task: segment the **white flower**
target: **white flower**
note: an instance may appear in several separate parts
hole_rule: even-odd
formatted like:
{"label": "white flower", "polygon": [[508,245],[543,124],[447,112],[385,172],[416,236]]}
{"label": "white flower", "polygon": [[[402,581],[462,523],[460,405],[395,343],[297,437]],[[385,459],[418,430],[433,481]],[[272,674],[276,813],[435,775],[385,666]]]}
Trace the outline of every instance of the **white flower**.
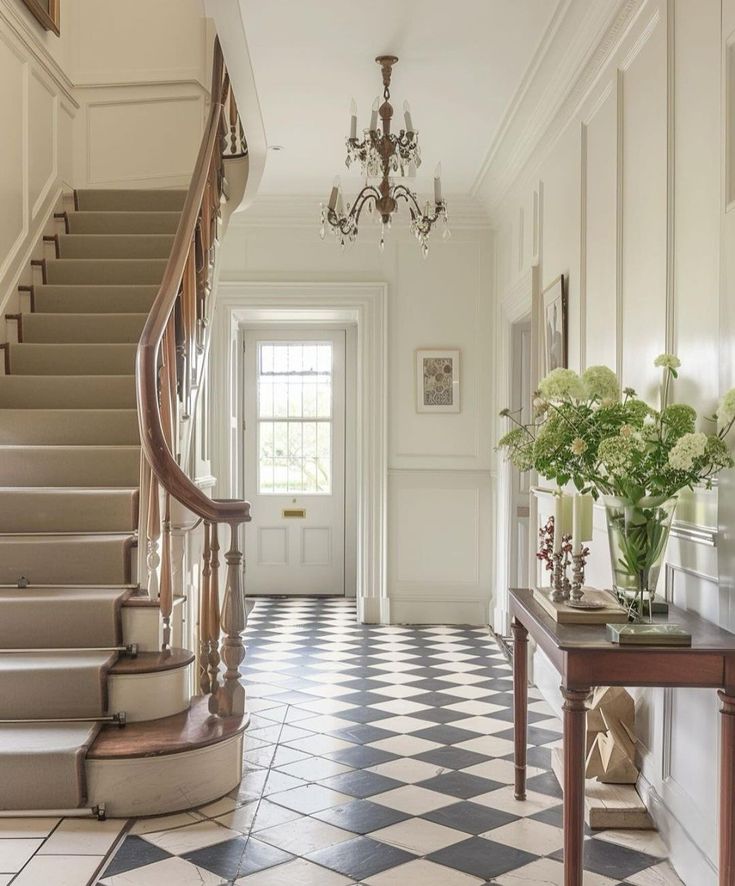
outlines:
{"label": "white flower", "polygon": [[723,397],[720,403],[717,413],[718,424],[721,428],[725,428],[735,420],[735,388],[728,391]]}
{"label": "white flower", "polygon": [[651,427],[655,425],[655,419],[653,415],[647,412],[643,420],[643,425],[646,427]]}
{"label": "white flower", "polygon": [[576,437],[572,442],[570,447],[573,454],[576,455],[582,455],[586,451],[588,447],[586,442],[582,438]]}
{"label": "white flower", "polygon": [[656,358],[654,362],[654,366],[659,367],[663,367],[672,370],[678,369],[681,365],[680,359],[674,355],[666,353],[663,353]]}
{"label": "white flower", "polygon": [[597,399],[608,402],[617,402],[620,398],[620,385],[616,374],[610,369],[603,365],[589,367],[582,375],[582,381],[585,387],[589,399]]}
{"label": "white flower", "polygon": [[704,455],[707,444],[707,435],[701,432],[684,434],[675,444],[669,453],[668,460],[670,466],[676,470],[686,471],[687,472],[692,470],[695,460]]}
{"label": "white flower", "polygon": [[581,380],[577,373],[572,370],[563,368],[558,368],[551,371],[539,384],[539,394],[547,400],[573,399],[580,400],[585,398],[585,390]]}

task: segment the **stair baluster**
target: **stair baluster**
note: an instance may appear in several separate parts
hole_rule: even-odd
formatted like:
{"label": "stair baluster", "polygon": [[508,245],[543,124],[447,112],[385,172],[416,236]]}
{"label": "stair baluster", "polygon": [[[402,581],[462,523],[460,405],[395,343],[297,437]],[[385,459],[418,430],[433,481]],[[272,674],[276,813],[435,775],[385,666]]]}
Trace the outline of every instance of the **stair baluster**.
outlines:
{"label": "stair baluster", "polygon": [[206,695],[210,692],[211,684],[208,670],[209,666],[210,638],[210,617],[211,571],[210,522],[204,521],[204,537],[203,564],[199,597],[199,623],[198,627],[199,641],[199,687],[202,694]]}
{"label": "stair baluster", "polygon": [[209,663],[210,691],[215,694],[218,690],[219,680],[220,650],[219,652],[220,636],[219,574],[219,555],[220,549],[217,524],[213,523],[211,529],[211,571],[209,601],[210,608],[208,617],[209,633]]}
{"label": "stair baluster", "polygon": [[171,647],[171,619],[173,608],[173,588],[172,563],[170,495],[165,492],[165,502],[162,540],[159,603],[162,625],[162,651],[169,651]]}
{"label": "stair baluster", "polygon": [[234,522],[230,524],[231,539],[230,547],[225,556],[227,568],[221,616],[221,623],[225,635],[221,644],[221,657],[226,667],[223,677],[223,684],[210,699],[210,711],[221,717],[239,716],[245,712],[245,690],[240,680],[239,666],[245,657],[245,649],[242,636],[247,624],[247,614],[242,576],[243,570],[243,555],[240,549],[240,523]]}
{"label": "stair baluster", "polygon": [[150,473],[148,492],[147,524],[146,529],[147,543],[148,595],[151,600],[157,600],[159,596],[159,586],[158,569],[161,563],[159,552],[159,544],[161,533],[160,506],[159,497],[159,484],[154,474]]}

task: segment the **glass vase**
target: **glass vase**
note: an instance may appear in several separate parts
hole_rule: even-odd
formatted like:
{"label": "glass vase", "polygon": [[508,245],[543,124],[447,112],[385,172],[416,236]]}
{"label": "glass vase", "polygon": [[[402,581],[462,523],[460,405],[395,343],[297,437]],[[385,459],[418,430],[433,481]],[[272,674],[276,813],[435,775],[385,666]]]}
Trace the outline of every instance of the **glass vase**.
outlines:
{"label": "glass vase", "polygon": [[653,604],[661,566],[663,562],[677,501],[677,496],[664,500],[651,498],[644,498],[637,502],[606,495],[604,499],[606,510],[608,533],[614,588],[619,600],[628,610],[631,621],[652,620]]}

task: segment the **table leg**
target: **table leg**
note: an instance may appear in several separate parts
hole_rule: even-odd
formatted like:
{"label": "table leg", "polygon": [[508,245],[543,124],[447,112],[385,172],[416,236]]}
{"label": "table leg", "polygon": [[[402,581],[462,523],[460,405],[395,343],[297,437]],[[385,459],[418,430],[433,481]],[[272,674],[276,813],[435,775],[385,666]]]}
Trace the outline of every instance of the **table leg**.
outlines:
{"label": "table leg", "polygon": [[513,662],[514,706],[515,775],[515,799],[520,800],[526,800],[526,765],[527,743],[528,695],[527,637],[529,633],[520,622],[514,619],[511,627],[514,639]]}
{"label": "table leg", "polygon": [[720,798],[719,833],[719,886],[730,886],[735,880],[735,695],[727,691],[718,693],[721,703],[720,715],[721,725]]}
{"label": "table leg", "polygon": [[564,798],[563,816],[564,860],[564,886],[582,886],[583,880],[585,768],[586,748],[586,702],[590,689],[567,688],[562,686],[561,690],[565,700],[563,706],[564,780],[563,790]]}

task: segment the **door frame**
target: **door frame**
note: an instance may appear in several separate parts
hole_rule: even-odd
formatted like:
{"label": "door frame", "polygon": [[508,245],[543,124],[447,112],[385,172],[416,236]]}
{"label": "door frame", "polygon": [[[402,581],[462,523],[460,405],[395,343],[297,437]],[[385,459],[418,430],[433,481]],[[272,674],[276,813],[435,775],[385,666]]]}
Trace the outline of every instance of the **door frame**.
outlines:
{"label": "door frame", "polygon": [[361,431],[355,435],[356,567],[356,594],[358,619],[364,623],[390,624],[390,612],[386,576],[387,462],[387,283],[341,283],[250,281],[220,281],[212,333],[211,383],[213,391],[212,450],[214,475],[218,478],[216,493],[218,497],[233,497],[239,493],[232,485],[230,465],[241,457],[232,438],[239,439],[241,434],[232,434],[231,402],[242,404],[242,389],[233,391],[233,384],[242,385],[241,365],[232,366],[234,358],[241,364],[242,347],[232,348],[233,335],[237,336],[241,326],[264,323],[300,325],[304,324],[353,326],[356,330],[355,426]]}

